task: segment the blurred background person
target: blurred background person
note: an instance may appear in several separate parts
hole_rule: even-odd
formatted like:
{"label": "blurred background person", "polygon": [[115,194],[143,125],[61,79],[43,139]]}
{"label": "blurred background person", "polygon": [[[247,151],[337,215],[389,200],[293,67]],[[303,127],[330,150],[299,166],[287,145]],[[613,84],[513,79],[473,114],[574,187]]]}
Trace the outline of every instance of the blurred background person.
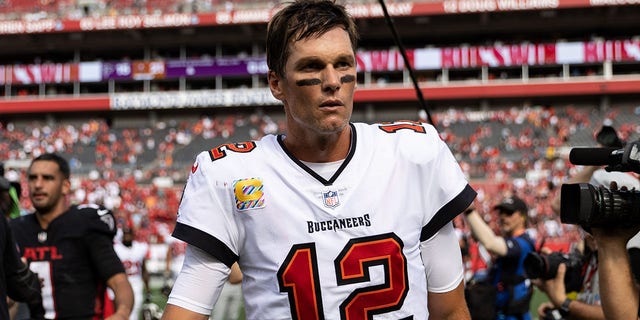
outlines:
{"label": "blurred background person", "polygon": [[164,280],[163,289],[163,293],[168,296],[169,292],[170,292],[174,282],[182,267],[184,260],[187,243],[181,240],[177,239],[173,237],[166,237],[165,240],[167,245],[167,249],[165,261]]}
{"label": "blurred background person", "polygon": [[237,262],[232,265],[229,277],[220,294],[220,296],[213,309],[209,320],[237,320],[243,305],[242,300],[243,298],[241,286],[242,278],[242,273]]}
{"label": "blurred background person", "polygon": [[5,171],[4,164],[0,162],[0,178],[4,179],[3,185],[8,185],[8,189],[6,191],[9,197],[9,201],[6,203],[7,207],[3,211],[3,215],[7,218],[15,218],[21,215],[20,199],[19,199],[21,192],[21,186],[19,181],[10,181],[5,178]]}
{"label": "blurred background person", "polygon": [[[526,231],[528,215],[528,207],[522,199],[515,196],[511,196],[504,199],[493,208],[498,214],[502,235],[497,235],[483,219],[473,206],[465,211],[466,221],[473,235],[494,257],[487,280],[495,289],[495,296],[491,297],[487,295],[484,302],[488,304],[494,303],[496,308],[494,319],[507,320],[531,320],[531,315],[529,311],[530,303],[533,292],[533,288],[529,280],[525,276],[523,263],[527,254],[535,250],[535,243]],[[475,318],[472,310],[472,317]]]}
{"label": "blurred background person", "polygon": [[[536,262],[542,262],[543,258],[545,263],[535,264],[537,268],[536,273],[527,268],[528,275],[536,278],[531,282],[546,295],[549,301],[544,302],[537,307],[537,312],[540,319],[549,320],[572,319],[581,320],[594,319],[605,319],[603,311],[600,305],[600,292],[599,288],[597,244],[591,234],[583,232],[583,243],[574,251],[566,255],[543,248],[537,257],[544,257]],[[530,260],[524,261],[529,265]]]}
{"label": "blurred background person", "polygon": [[145,242],[136,240],[135,229],[128,224],[120,228],[121,237],[120,241],[116,240],[114,244],[114,248],[117,254],[124,266],[126,274],[134,293],[134,305],[129,320],[135,320],[140,319],[141,307],[146,298],[149,293],[149,282],[150,276],[147,271],[146,264],[147,258],[149,254],[149,244]]}
{"label": "blurred background person", "polygon": [[[44,319],[44,312],[40,287],[40,282],[36,274],[30,271],[27,265],[21,260],[13,234],[9,226],[7,218],[11,212],[11,208],[17,206],[9,193],[11,186],[8,180],[0,176],[0,212],[4,217],[0,219],[0,263],[0,319],[16,319],[15,313],[17,309],[13,308],[11,317],[10,318],[9,308],[15,305],[15,301],[25,302],[25,304],[28,308],[29,319]],[[19,319],[26,319],[28,318],[16,318]]]}
{"label": "blurred background person", "polygon": [[[545,319],[606,319],[601,305],[599,279],[599,253],[598,246],[591,233],[591,229],[586,230],[580,227],[583,240],[575,249],[582,254],[581,264],[572,266],[572,259],[560,264],[555,277],[544,280],[538,279],[534,281],[537,287],[548,296],[549,301],[541,304],[537,309],[539,316]],[[582,166],[564,183],[569,184],[588,183],[596,187],[603,186],[609,186],[613,181],[629,189],[640,189],[640,181],[634,173],[630,172],[608,171],[602,166]],[[625,142],[619,137],[610,120],[605,120],[595,136],[598,147],[617,149],[624,148]],[[551,203],[553,211],[557,214],[561,215],[562,194],[558,193]],[[627,248],[633,251],[634,241],[628,241]],[[575,283],[579,284],[567,289],[567,283]],[[547,256],[553,252],[543,251]]]}

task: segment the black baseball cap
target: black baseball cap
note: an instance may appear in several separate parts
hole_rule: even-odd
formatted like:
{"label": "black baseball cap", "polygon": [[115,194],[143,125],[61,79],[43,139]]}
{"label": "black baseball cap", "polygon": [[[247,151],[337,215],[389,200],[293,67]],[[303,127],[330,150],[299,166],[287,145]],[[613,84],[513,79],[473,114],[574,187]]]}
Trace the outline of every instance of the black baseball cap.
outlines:
{"label": "black baseball cap", "polygon": [[528,208],[525,202],[521,199],[515,196],[505,198],[502,202],[494,207],[494,209],[501,209],[512,213],[517,211],[521,213],[522,214],[527,215],[528,213]]}

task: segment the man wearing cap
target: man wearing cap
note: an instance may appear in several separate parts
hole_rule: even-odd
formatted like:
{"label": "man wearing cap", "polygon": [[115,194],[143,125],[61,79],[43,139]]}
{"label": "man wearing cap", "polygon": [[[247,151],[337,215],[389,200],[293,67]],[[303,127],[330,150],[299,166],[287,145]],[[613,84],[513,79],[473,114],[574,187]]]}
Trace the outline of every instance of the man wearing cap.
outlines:
{"label": "man wearing cap", "polygon": [[530,320],[529,305],[533,290],[529,281],[525,278],[523,262],[528,253],[534,251],[534,242],[526,231],[526,225],[528,213],[528,207],[523,200],[515,196],[506,198],[493,208],[498,213],[502,235],[496,235],[491,228],[483,219],[473,206],[465,211],[465,217],[473,235],[495,258],[489,274],[489,280],[497,292],[495,298],[496,312],[495,319],[506,320]]}

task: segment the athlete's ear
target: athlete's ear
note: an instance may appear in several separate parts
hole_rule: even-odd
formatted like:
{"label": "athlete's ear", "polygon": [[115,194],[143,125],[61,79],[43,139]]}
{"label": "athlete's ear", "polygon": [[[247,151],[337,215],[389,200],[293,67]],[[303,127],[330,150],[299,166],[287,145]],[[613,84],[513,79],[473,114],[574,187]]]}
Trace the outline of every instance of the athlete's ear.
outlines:
{"label": "athlete's ear", "polygon": [[71,189],[71,183],[69,179],[64,179],[62,185],[62,194],[67,195],[70,193]]}
{"label": "athlete's ear", "polygon": [[281,85],[282,87],[282,79],[277,75],[275,71],[271,70],[269,70],[267,75],[268,79],[269,87],[273,96],[278,100],[283,101],[284,96],[282,90]]}

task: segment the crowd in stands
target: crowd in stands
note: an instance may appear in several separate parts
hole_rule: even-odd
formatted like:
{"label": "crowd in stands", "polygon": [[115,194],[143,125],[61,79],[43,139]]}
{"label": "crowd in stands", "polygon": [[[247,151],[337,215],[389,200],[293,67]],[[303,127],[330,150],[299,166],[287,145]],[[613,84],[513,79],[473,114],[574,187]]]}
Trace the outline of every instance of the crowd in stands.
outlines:
{"label": "crowd in stands", "polygon": [[[265,134],[280,132],[282,123],[255,112],[249,116],[230,114],[215,118],[203,116],[197,121],[160,121],[151,126],[113,128],[107,119],[91,119],[81,124],[73,123],[46,124],[36,121],[23,125],[17,125],[11,122],[0,124],[0,161],[5,163],[7,179],[14,181],[20,181],[23,185],[21,195],[22,209],[30,212],[31,206],[27,195],[25,167],[13,163],[23,163],[46,152],[57,152],[68,158],[74,174],[72,178],[74,191],[72,201],[78,203],[100,203],[111,209],[124,220],[131,221],[139,228],[137,235],[140,239],[162,242],[174,220],[183,184],[194,156],[200,151],[209,149],[227,141],[237,139],[243,140],[258,139]],[[179,164],[173,161],[179,159]]]}
{"label": "crowd in stands", "polygon": [[80,4],[74,0],[3,0],[0,4],[0,12],[5,20],[15,19],[36,20],[48,18],[66,19],[75,20],[86,17],[113,16],[131,14],[183,13],[212,12],[216,10],[230,10],[237,7],[267,7],[277,2],[271,1],[263,1],[257,2],[238,0],[229,1],[207,0],[178,1],[172,0],[107,0],[85,1]]}
{"label": "crowd in stands", "polygon": [[[153,242],[162,242],[172,228],[183,185],[194,157],[197,153],[230,141],[243,141],[260,138],[266,134],[284,132],[283,120],[256,110],[253,114],[220,113],[216,116],[200,116],[197,121],[180,120],[160,121],[150,124],[116,126],[110,121],[98,118],[87,120],[82,123],[0,123],[0,162],[7,164],[25,162],[45,152],[58,152],[69,159],[73,172],[73,201],[100,203],[113,210],[123,219],[133,222],[139,228],[138,237]],[[477,207],[494,228],[496,219],[491,212],[496,196],[510,190],[531,204],[529,228],[532,233],[545,238],[548,245],[565,248],[578,237],[577,229],[570,225],[561,224],[558,216],[551,211],[550,202],[559,191],[561,183],[577,169],[569,161],[564,147],[595,146],[594,135],[606,119],[611,119],[621,138],[627,141],[634,141],[640,138],[640,107],[616,107],[602,112],[599,108],[570,106],[557,107],[541,106],[519,106],[510,108],[469,109],[451,108],[433,114],[437,128],[458,159],[478,192]],[[31,210],[26,191],[25,167],[5,165],[7,179],[22,182],[22,206],[25,211]],[[463,220],[457,223],[464,229]]]}
{"label": "crowd in stands", "polygon": [[[167,14],[178,13],[208,13],[218,11],[230,11],[236,9],[272,8],[278,5],[281,1],[273,0],[252,1],[248,0],[191,0],[187,1],[173,0],[99,0],[91,1],[59,0],[0,0],[0,20],[15,20],[22,19],[26,20],[55,19],[64,19],[75,20],[86,17],[114,16],[134,14],[139,15]],[[370,0],[360,0],[355,3],[371,3],[376,1]]]}

